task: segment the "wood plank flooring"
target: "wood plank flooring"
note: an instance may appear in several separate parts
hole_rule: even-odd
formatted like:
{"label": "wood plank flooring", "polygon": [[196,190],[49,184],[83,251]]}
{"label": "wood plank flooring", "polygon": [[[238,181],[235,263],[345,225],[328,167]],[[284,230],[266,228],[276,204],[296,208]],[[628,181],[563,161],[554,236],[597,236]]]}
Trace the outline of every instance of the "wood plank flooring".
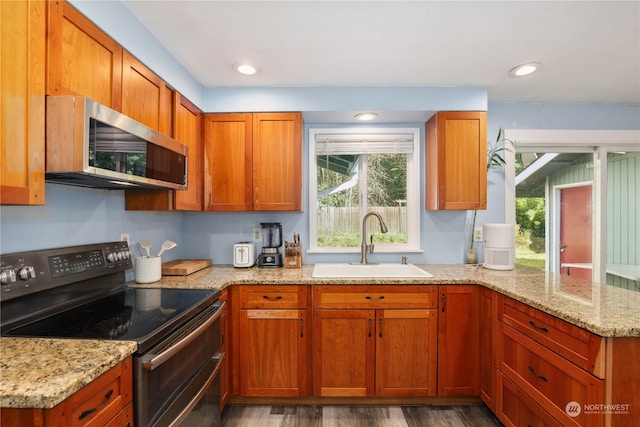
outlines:
{"label": "wood plank flooring", "polygon": [[227,406],[222,414],[222,427],[425,427],[429,426],[440,427],[498,427],[502,425],[485,405],[437,406],[324,406],[315,405],[301,406],[280,406],[258,405],[236,406]]}

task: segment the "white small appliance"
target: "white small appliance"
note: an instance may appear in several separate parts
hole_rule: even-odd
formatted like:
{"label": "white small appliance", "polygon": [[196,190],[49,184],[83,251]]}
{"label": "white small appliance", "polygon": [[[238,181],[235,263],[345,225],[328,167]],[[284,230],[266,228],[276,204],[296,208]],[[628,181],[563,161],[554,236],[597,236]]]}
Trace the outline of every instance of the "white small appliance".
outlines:
{"label": "white small appliance", "polygon": [[234,244],[233,251],[233,266],[240,268],[248,268],[254,266],[255,256],[255,247],[254,243],[250,242],[240,242]]}
{"label": "white small appliance", "polygon": [[483,227],[484,246],[483,247],[483,267],[488,269],[499,270],[513,270],[515,261],[515,229],[513,224],[497,223],[485,223]]}

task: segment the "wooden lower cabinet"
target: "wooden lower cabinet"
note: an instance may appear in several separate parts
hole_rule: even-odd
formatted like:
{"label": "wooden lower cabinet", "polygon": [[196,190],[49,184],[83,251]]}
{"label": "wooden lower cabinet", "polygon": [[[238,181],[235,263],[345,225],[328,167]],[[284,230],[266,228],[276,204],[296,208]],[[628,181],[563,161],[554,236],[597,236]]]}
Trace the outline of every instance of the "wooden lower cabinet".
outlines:
{"label": "wooden lower cabinet", "polygon": [[498,373],[497,369],[496,352],[496,341],[498,334],[497,302],[498,294],[488,288],[480,288],[480,376],[480,396],[483,402],[495,413],[496,410],[497,377]]}
{"label": "wooden lower cabinet", "polygon": [[132,358],[130,356],[103,374],[56,406],[50,409],[34,408],[3,408],[0,412],[0,424],[4,427],[44,427],[53,426],[76,427],[99,427],[103,426],[114,427],[133,426]]}
{"label": "wooden lower cabinet", "polygon": [[438,396],[478,396],[480,392],[480,370],[481,366],[480,349],[479,287],[475,285],[440,285],[439,289],[438,328]]}
{"label": "wooden lower cabinet", "polygon": [[545,411],[511,381],[500,373],[497,379],[498,392],[500,395],[500,412],[502,415],[501,420],[504,425],[508,427],[518,427],[522,426],[541,427],[553,426],[562,427],[561,423],[555,419]]}
{"label": "wooden lower cabinet", "polygon": [[240,351],[240,395],[247,396],[291,397],[308,395],[307,376],[308,362],[308,328],[306,302],[306,286],[245,286],[240,289],[241,307],[239,315]]}
{"label": "wooden lower cabinet", "polygon": [[347,396],[352,397],[391,396],[434,396],[436,392],[436,378],[437,316],[435,308],[435,287],[367,287],[364,293],[362,287],[327,287],[314,287],[313,336],[312,366],[313,370],[313,395],[318,396]]}
{"label": "wooden lower cabinet", "polygon": [[224,354],[220,371],[220,407],[222,411],[227,404],[230,394],[231,387],[230,382],[230,373],[231,359],[230,350],[231,348],[229,336],[230,337],[229,331],[231,330],[229,318],[229,311],[228,307],[229,303],[229,299],[228,290],[226,289],[220,293],[220,302],[227,302],[220,317],[221,341],[220,352]]}

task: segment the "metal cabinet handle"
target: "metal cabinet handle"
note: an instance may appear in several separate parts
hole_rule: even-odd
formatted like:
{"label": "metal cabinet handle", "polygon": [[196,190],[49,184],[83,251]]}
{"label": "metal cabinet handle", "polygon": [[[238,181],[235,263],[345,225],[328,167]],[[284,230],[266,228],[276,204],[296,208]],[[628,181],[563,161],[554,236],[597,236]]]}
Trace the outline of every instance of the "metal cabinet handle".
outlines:
{"label": "metal cabinet handle", "polygon": [[372,335],[372,319],[368,319],[369,326],[369,330],[368,337],[371,337]]}
{"label": "metal cabinet handle", "polygon": [[304,319],[301,319],[299,320],[300,324],[300,336],[301,338],[304,337]]}
{"label": "metal cabinet handle", "polygon": [[444,293],[443,292],[441,297],[442,301],[442,312],[445,312],[446,306],[446,294]]}
{"label": "metal cabinet handle", "polygon": [[275,301],[280,300],[284,297],[280,296],[277,296],[273,297],[265,295],[264,294],[263,299],[265,299],[271,301]]}
{"label": "metal cabinet handle", "polygon": [[381,317],[379,320],[379,337],[382,338],[382,328],[383,320]]}
{"label": "metal cabinet handle", "polygon": [[528,366],[529,371],[535,376],[540,379],[546,382],[548,382],[548,378],[546,376],[542,375],[539,374],[535,372],[535,370],[532,366]]}
{"label": "metal cabinet handle", "polygon": [[364,297],[368,300],[372,301],[374,300],[379,301],[384,299],[386,297],[384,295],[376,297],[368,296]]}
{"label": "metal cabinet handle", "polygon": [[544,327],[543,327],[536,325],[534,321],[530,320],[529,323],[532,327],[540,331],[547,333],[549,332],[548,328]]}
{"label": "metal cabinet handle", "polygon": [[113,394],[113,389],[110,389],[106,394],[103,402],[97,406],[93,408],[85,410],[80,414],[78,419],[81,420],[92,413],[97,411],[107,404]]}

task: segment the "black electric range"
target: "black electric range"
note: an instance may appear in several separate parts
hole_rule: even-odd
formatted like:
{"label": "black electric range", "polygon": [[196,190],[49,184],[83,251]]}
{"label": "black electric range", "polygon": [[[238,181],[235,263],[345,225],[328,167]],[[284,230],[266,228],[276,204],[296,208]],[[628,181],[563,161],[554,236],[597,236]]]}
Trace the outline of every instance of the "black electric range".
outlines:
{"label": "black electric range", "polygon": [[124,272],[133,266],[127,242],[105,243],[0,255],[2,284],[0,288],[0,332],[1,336],[101,339],[136,341],[138,345],[137,353],[143,353],[171,331],[217,300],[219,292],[207,290],[142,288],[126,286]]}

